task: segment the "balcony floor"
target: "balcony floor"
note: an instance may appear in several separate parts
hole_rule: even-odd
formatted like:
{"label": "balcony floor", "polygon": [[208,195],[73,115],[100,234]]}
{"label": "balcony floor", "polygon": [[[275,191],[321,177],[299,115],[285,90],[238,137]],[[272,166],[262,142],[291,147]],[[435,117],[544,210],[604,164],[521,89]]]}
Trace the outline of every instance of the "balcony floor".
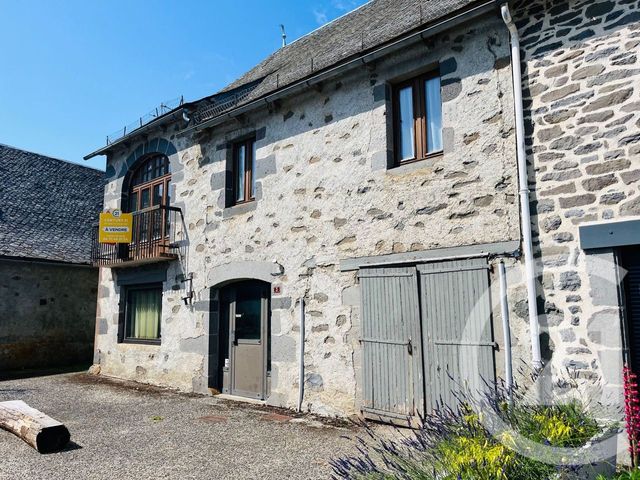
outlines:
{"label": "balcony floor", "polygon": [[178,259],[178,255],[165,253],[166,254],[161,254],[151,257],[137,258],[128,260],[112,262],[106,261],[104,263],[100,262],[94,262],[93,265],[97,267],[117,269],[137,267],[149,264],[164,262],[169,262]]}

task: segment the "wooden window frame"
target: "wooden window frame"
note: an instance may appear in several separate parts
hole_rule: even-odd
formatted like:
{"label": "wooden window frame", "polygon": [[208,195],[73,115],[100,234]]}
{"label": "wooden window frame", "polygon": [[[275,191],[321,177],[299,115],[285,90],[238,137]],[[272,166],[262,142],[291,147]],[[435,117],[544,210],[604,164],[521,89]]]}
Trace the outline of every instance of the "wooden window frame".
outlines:
{"label": "wooden window frame", "polygon": [[[133,174],[129,190],[128,205],[128,212],[131,213],[142,210],[141,205],[142,192],[148,189],[150,193],[150,203],[147,209],[158,205],[153,205],[153,191],[156,186],[163,184],[163,194],[159,205],[168,206],[169,202],[169,192],[171,177],[170,166],[168,158],[166,155],[156,153],[147,156],[135,170]],[[152,178],[142,182],[141,180],[142,172],[151,161],[155,161],[152,168]],[[165,173],[158,176],[154,176],[160,165],[155,162],[161,159],[164,163],[163,169]],[[130,204],[134,194],[138,195],[136,205]]]}
{"label": "wooden window frame", "polygon": [[[394,161],[396,166],[412,163],[435,157],[439,157],[443,154],[442,150],[432,152],[428,152],[428,145],[426,103],[425,86],[427,81],[441,76],[439,70],[433,70],[410,79],[393,85],[392,88],[392,107],[394,114],[393,122],[394,140]],[[400,91],[407,87],[412,87],[413,99],[414,139],[414,157],[409,159],[402,159],[400,145],[401,141],[400,118]]]}
{"label": "wooden window frame", "polygon": [[[162,335],[161,323],[162,321],[162,307],[163,287],[163,283],[154,283],[152,284],[129,285],[122,287],[122,292],[124,304],[124,307],[122,311],[122,326],[119,343],[149,345],[161,345]],[[160,290],[160,303],[159,307],[160,315],[158,327],[159,335],[159,339],[141,339],[129,337],[128,334],[131,324],[130,296],[132,292],[143,290]]]}
{"label": "wooden window frame", "polygon": [[[253,202],[255,201],[255,192],[252,193],[253,176],[254,150],[256,139],[255,137],[250,137],[243,140],[235,142],[232,147],[231,183],[232,200],[230,203],[231,206],[235,206]],[[243,200],[237,201],[238,193],[236,175],[238,171],[239,155],[240,148],[245,146],[245,155],[243,179]]]}
{"label": "wooden window frame", "polygon": [[[159,153],[153,153],[146,156],[132,173],[127,200],[127,213],[133,213],[142,212],[162,206],[169,206],[170,200],[170,193],[171,175],[169,159],[166,155]],[[144,226],[134,220],[133,245],[147,245],[160,239],[169,237],[169,216],[167,210],[163,209],[159,213],[162,217],[160,221],[162,226],[158,238],[154,238],[154,233],[150,231],[145,235],[143,231]],[[163,192],[158,204],[154,204],[154,189],[162,184]],[[149,194],[149,204],[142,209],[142,193],[148,190]],[[151,163],[150,178],[144,179],[144,172]],[[135,195],[135,205],[132,203]]]}
{"label": "wooden window frame", "polygon": [[[169,175],[155,179],[147,183],[144,183],[131,188],[129,195],[129,199],[133,198],[133,195],[137,195],[137,205],[129,205],[130,214],[131,213],[158,206],[153,204],[154,199],[153,194],[154,188],[160,185],[163,185],[163,194],[159,205],[168,206],[169,199],[168,192],[170,185],[171,174]],[[149,190],[150,194],[150,205],[144,209],[141,208],[141,204],[142,192],[145,190]]]}

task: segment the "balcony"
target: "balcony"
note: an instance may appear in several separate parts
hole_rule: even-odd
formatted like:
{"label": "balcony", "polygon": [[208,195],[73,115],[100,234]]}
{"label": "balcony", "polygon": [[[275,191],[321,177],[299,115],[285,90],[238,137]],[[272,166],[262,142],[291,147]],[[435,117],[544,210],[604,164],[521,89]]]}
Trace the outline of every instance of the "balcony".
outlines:
{"label": "balcony", "polygon": [[179,208],[167,206],[156,206],[133,213],[132,242],[128,244],[102,244],[98,242],[99,227],[93,228],[92,239],[92,264],[97,267],[118,268],[133,267],[153,263],[171,261],[178,258],[178,247],[176,241],[176,232],[182,221],[182,213]]}

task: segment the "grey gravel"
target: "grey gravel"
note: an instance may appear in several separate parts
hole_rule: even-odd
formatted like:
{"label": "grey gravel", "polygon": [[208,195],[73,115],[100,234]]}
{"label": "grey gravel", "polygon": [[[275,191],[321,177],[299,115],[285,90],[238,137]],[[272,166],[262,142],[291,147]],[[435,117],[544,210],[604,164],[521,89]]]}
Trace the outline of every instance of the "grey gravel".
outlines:
{"label": "grey gravel", "polygon": [[168,391],[94,378],[84,374],[66,374],[0,382],[0,400],[23,400],[33,407],[66,424],[70,431],[73,444],[63,452],[43,456],[10,433],[0,430],[0,479],[127,479],[131,478],[156,479],[318,479],[331,477],[328,459],[353,451],[353,443],[349,438],[357,434],[353,427],[308,416],[296,416],[290,412],[222,400],[212,397],[185,395]]}

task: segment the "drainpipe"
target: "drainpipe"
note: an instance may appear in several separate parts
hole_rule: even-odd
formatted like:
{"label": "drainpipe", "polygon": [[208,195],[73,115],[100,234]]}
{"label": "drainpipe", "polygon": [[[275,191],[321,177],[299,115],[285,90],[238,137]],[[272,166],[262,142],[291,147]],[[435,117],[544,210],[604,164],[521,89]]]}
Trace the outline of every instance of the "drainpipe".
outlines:
{"label": "drainpipe", "polygon": [[532,361],[534,370],[538,372],[542,367],[537,306],[535,263],[533,255],[530,207],[530,192],[528,186],[528,177],[526,159],[523,105],[522,97],[520,43],[517,28],[514,23],[509,10],[508,3],[501,6],[502,17],[510,33],[514,99],[519,187],[523,249],[525,264],[528,305],[529,323],[532,347]]}
{"label": "drainpipe", "polygon": [[513,385],[512,353],[511,346],[510,324],[507,293],[506,268],[503,260],[501,259],[499,263],[499,278],[500,290],[501,312],[503,327],[503,334],[505,353],[505,377],[507,391],[509,399],[511,400]]}
{"label": "drainpipe", "polygon": [[305,370],[304,366],[305,348],[305,305],[304,298],[301,298],[299,303],[300,327],[299,344],[300,342],[299,351],[299,387],[298,408],[298,412],[302,412],[302,408],[304,393],[304,380]]}

